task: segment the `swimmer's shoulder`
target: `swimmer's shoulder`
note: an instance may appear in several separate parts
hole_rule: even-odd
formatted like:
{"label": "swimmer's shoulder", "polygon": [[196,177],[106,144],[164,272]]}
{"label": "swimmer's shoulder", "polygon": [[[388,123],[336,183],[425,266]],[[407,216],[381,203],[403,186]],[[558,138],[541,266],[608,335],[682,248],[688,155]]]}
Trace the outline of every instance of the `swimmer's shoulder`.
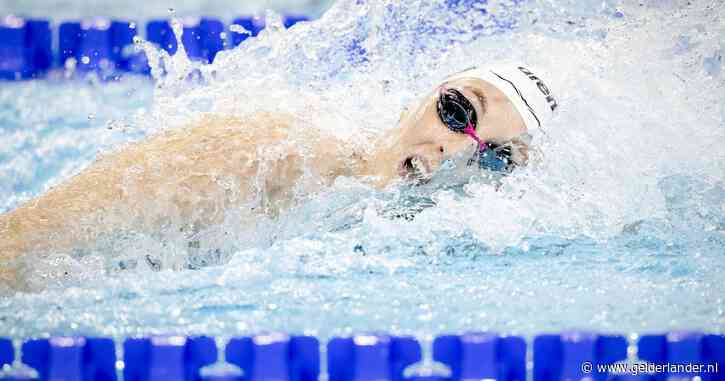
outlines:
{"label": "swimmer's shoulder", "polygon": [[292,114],[267,112],[257,112],[249,115],[242,116],[218,114],[205,114],[192,121],[179,130],[169,131],[167,137],[190,135],[197,138],[218,138],[240,140],[249,143],[261,144],[268,141],[278,141],[290,137],[291,129],[299,120]]}

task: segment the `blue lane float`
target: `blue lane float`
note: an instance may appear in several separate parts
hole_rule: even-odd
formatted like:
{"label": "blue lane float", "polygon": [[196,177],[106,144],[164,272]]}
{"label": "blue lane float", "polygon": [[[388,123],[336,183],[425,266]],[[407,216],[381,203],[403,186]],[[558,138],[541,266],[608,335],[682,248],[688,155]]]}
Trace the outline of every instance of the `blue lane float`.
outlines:
{"label": "blue lane float", "polygon": [[[218,52],[224,49],[224,43],[222,38],[222,34],[225,30],[224,24],[219,19],[205,18],[187,18],[182,20],[183,31],[182,38],[182,42],[189,58],[193,60],[199,60],[205,63],[211,63]],[[173,56],[178,50],[176,39],[171,25],[168,20],[153,20],[147,24],[146,34],[148,41],[156,44]]]}
{"label": "blue lane float", "polygon": [[125,381],[152,381],[156,380],[201,381],[199,370],[205,366],[212,364],[218,360],[217,348],[213,338],[208,337],[159,336],[145,339],[127,339],[124,344],[124,362],[123,375]]}
{"label": "blue lane float", "polygon": [[13,23],[13,20],[6,20],[0,27],[0,76],[6,79],[15,79],[15,77],[20,75],[27,65],[26,57],[24,52],[25,46],[25,34],[26,32],[24,22]]}
{"label": "blue lane float", "polygon": [[0,338],[0,368],[4,367],[3,366],[12,364],[14,360],[14,349],[12,341],[4,338]]}
{"label": "blue lane float", "polygon": [[[533,351],[532,381],[592,381],[615,380],[668,381],[723,381],[725,377],[725,336],[688,332],[641,336],[636,342],[630,342],[624,336],[579,332],[535,336],[530,348],[523,337],[472,332],[460,335],[437,336],[432,345],[432,359],[451,370],[447,375],[406,375],[406,370],[424,363],[421,344],[414,338],[375,334],[330,339],[326,344],[326,370],[321,367],[321,343],[314,337],[270,334],[233,338],[226,342],[223,357],[228,367],[216,372],[204,372],[214,368],[221,357],[214,337],[158,336],[126,339],[122,344],[122,355],[116,353],[117,343],[107,338],[61,337],[29,340],[22,344],[20,360],[14,357],[15,349],[9,339],[0,339],[0,365],[18,367],[17,360],[36,371],[37,378],[15,377],[0,379],[99,381],[118,381],[121,373],[125,381],[264,381],[315,381],[325,372],[329,381],[455,381],[472,380],[527,381],[527,352]],[[654,373],[635,375],[610,373],[600,370],[609,365],[634,360],[663,367]],[[688,364],[701,367],[682,367]]]}
{"label": "blue lane float", "polygon": [[59,59],[59,63],[61,67],[64,66],[69,59],[75,60],[78,55],[79,47],[79,42],[81,35],[81,29],[80,22],[65,22],[60,24],[58,29],[59,41],[58,49]]}
{"label": "blue lane float", "polygon": [[283,334],[268,334],[251,337],[237,338],[230,340],[225,349],[225,357],[226,361],[239,367],[244,374],[243,381],[281,380],[296,381],[314,381],[318,379],[320,371],[319,343],[316,338],[307,336],[290,336]]}
{"label": "blue lane float", "polygon": [[97,19],[81,23],[80,35],[78,37],[78,48],[76,52],[77,68],[83,71],[88,71],[95,70],[104,72],[116,69],[113,52],[114,50],[113,32],[111,26],[111,21],[107,19]]}
{"label": "blue lane float", "polygon": [[125,21],[98,18],[81,22],[67,22],[61,23],[58,29],[59,36],[58,43],[58,67],[74,67],[82,72],[90,72],[111,73],[117,71],[144,72],[145,58],[139,66],[137,54],[130,49],[137,34],[135,24]]}
{"label": "blue lane float", "polygon": [[127,21],[117,21],[119,20],[111,22],[111,50],[112,58],[119,70],[127,71],[131,72],[138,71],[135,65],[135,57],[139,55],[131,49],[133,45],[137,32],[135,23]]}
{"label": "blue lane float", "polygon": [[157,45],[162,49],[166,51],[170,54],[174,54],[177,49],[177,45],[171,25],[167,20],[151,20],[146,26],[146,39],[151,42]]}
{"label": "blue lane float", "polygon": [[475,380],[489,379],[501,381],[526,381],[526,343],[523,338],[514,336],[502,337],[492,333],[470,333],[458,336],[453,335],[441,336],[435,339],[433,343],[433,359],[450,367],[451,373],[450,381]]}
{"label": "blue lane float", "polygon": [[[53,67],[76,69],[81,74],[91,72],[106,74],[125,72],[146,74],[150,72],[145,55],[132,49],[134,37],[141,34],[137,24],[131,21],[102,18],[61,22],[56,31],[52,29],[49,21],[8,16],[0,19],[0,79],[13,80],[33,78],[41,76]],[[236,18],[232,23],[243,27],[249,34],[232,32],[220,19],[203,17],[199,18],[185,18],[181,20],[184,31],[182,41],[190,59],[211,64],[219,51],[235,47],[248,38],[258,35],[264,27],[264,22],[261,18],[247,17]],[[143,29],[145,39],[159,46],[170,54],[176,54],[177,42],[168,20],[151,20]],[[282,18],[286,28],[310,19],[302,15],[290,15]],[[54,31],[58,37],[55,50],[52,45]],[[227,34],[227,41],[222,37]]]}
{"label": "blue lane float", "polygon": [[32,78],[41,74],[51,67],[52,55],[52,34],[49,21],[43,20],[25,19],[10,16],[0,19],[0,79],[6,79],[10,80]]}
{"label": "blue lane float", "polygon": [[377,381],[381,380],[400,381],[404,380],[403,375],[405,368],[421,360],[421,347],[417,340],[411,337],[393,337],[385,335],[359,335],[349,338],[334,338],[327,344],[327,371],[329,381]]}
{"label": "blue lane float", "polygon": [[209,63],[213,62],[218,52],[224,49],[224,42],[222,37],[225,30],[224,24],[219,19],[202,18],[199,23],[199,37],[197,37],[200,49],[199,57]]}
{"label": "blue lane float", "polygon": [[[626,359],[628,343],[625,337],[616,335],[600,335],[592,333],[572,332],[559,335],[542,335],[535,338],[533,345],[534,366],[533,371],[533,381],[542,381],[579,380],[593,377],[597,381],[605,381],[610,374],[604,372],[599,372],[600,367],[610,365]],[[590,364],[592,369],[586,370],[582,365],[586,363]]]}
{"label": "blue lane float", "polygon": [[32,75],[40,73],[49,69],[52,64],[52,32],[49,21],[45,20],[32,20],[26,20],[26,38],[27,56],[31,64]]}
{"label": "blue lane float", "polygon": [[38,371],[38,380],[115,380],[115,366],[116,360],[114,342],[109,338],[56,337],[55,338],[31,340],[24,343],[22,347],[22,362]]}
{"label": "blue lane float", "polygon": [[684,369],[665,367],[666,371],[655,374],[652,378],[653,381],[663,381],[673,379],[684,380],[698,377],[705,381],[725,381],[725,335],[705,335],[694,332],[676,332],[665,335],[646,335],[639,338],[638,351],[638,357],[645,361],[662,366],[669,364],[690,364],[717,365],[718,372],[695,372],[690,369]]}

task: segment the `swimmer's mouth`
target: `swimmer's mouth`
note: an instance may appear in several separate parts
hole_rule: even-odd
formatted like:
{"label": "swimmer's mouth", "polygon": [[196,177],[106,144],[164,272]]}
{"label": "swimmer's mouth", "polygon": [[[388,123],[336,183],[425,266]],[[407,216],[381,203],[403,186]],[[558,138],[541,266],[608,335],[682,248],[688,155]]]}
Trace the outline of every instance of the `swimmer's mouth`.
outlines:
{"label": "swimmer's mouth", "polygon": [[431,176],[430,167],[425,159],[419,155],[412,155],[404,159],[399,166],[399,174],[404,180],[411,181],[417,184],[423,184],[429,181]]}

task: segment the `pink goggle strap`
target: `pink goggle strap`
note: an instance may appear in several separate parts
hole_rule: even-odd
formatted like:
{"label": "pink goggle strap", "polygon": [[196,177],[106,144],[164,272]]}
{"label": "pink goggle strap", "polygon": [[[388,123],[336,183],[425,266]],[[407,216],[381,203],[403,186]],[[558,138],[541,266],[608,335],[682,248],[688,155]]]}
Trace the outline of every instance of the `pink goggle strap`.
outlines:
{"label": "pink goggle strap", "polygon": [[466,128],[462,131],[469,136],[477,142],[479,146],[479,152],[482,152],[486,150],[487,146],[483,140],[478,136],[472,124],[468,120]]}

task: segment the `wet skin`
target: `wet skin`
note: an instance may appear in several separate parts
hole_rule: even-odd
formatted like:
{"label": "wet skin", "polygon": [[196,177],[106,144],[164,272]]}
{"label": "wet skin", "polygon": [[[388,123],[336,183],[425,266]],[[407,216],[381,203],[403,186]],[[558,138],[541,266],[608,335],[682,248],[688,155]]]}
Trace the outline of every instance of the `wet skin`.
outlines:
{"label": "wet skin", "polygon": [[[436,103],[441,87],[437,87],[402,113],[398,128],[390,129],[374,143],[372,152],[357,151],[348,143],[326,134],[292,116],[261,113],[242,119],[233,117],[207,116],[185,128],[167,131],[103,156],[79,174],[0,217],[0,283],[15,289],[23,285],[17,271],[32,260],[15,260],[27,253],[67,252],[71,248],[92,244],[98,237],[125,230],[151,231],[171,222],[191,232],[223,221],[228,211],[234,210],[253,226],[254,217],[263,214],[273,217],[292,206],[302,196],[316,193],[341,176],[356,177],[379,189],[396,182],[430,177],[445,159],[469,149],[477,143],[468,136],[450,131],[437,116]],[[522,165],[526,160],[526,146],[517,140],[526,131],[523,122],[514,107],[500,91],[482,80],[463,78],[441,85],[458,90],[474,104],[478,118],[477,134],[485,141],[500,144],[512,143],[515,147],[513,160]]]}
{"label": "wet skin", "polygon": [[458,90],[471,101],[478,119],[477,134],[483,141],[498,144],[511,144],[514,148],[512,158],[517,164],[524,164],[527,158],[527,147],[519,138],[527,131],[524,123],[514,106],[502,92],[483,80],[472,78],[462,78],[447,82],[436,88],[424,97],[423,101],[404,110],[399,123],[399,128],[391,131],[377,142],[378,151],[373,155],[374,168],[371,172],[383,177],[378,185],[384,185],[399,178],[420,177],[430,177],[441,165],[444,160],[470,149],[477,144],[472,138],[464,134],[451,131],[443,124],[437,113],[436,103],[441,88],[450,88]]}

